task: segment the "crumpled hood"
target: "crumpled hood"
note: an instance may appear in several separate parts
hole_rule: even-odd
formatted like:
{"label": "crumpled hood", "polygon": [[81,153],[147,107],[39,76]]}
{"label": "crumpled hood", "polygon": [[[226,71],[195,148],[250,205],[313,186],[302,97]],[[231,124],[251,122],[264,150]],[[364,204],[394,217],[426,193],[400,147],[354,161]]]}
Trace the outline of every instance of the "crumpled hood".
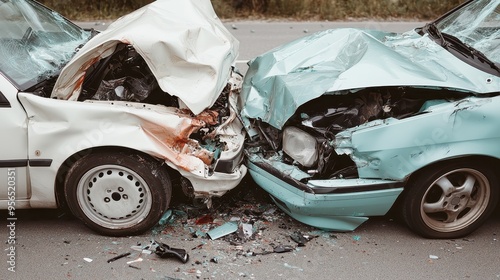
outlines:
{"label": "crumpled hood", "polygon": [[104,31],[89,41],[63,69],[55,85],[52,96],[61,99],[77,100],[79,95],[86,70],[94,63],[107,56],[111,55],[119,43],[131,44],[145,60],[157,80],[162,90],[181,99],[184,104],[196,115],[205,109],[211,107],[227,83],[233,65],[238,55],[239,42],[234,38],[217,17],[209,0],[158,0],[136,11],[117,20]]}
{"label": "crumpled hood", "polygon": [[361,88],[387,86],[439,87],[482,93],[497,91],[500,86],[500,78],[476,69],[455,57],[426,36],[421,36],[414,31],[400,34],[354,29],[334,29],[320,32],[297,40],[270,51],[250,61],[240,97],[244,106],[241,112],[242,117],[258,118],[277,128],[281,128],[294,113],[299,106],[324,94],[347,94]]}

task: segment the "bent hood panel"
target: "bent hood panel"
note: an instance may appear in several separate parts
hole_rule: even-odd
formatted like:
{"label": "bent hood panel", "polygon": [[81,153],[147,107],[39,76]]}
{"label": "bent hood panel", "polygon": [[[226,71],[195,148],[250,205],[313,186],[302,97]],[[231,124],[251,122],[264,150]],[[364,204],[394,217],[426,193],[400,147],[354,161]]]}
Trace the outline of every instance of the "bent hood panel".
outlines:
{"label": "bent hood panel", "polygon": [[94,63],[102,58],[110,55],[119,43],[131,44],[144,59],[157,79],[162,90],[181,99],[184,104],[196,115],[213,104],[226,84],[230,74],[231,68],[238,55],[239,42],[232,36],[217,17],[209,0],[158,0],[132,13],[117,20],[104,31],[96,36],[84,46],[62,71],[51,96],[61,99],[77,100],[79,95],[86,70]]}
{"label": "bent hood panel", "polygon": [[346,94],[348,90],[382,86],[404,86],[453,88],[461,90],[482,93],[497,91],[500,86],[500,79],[466,64],[436,44],[426,36],[421,36],[413,31],[402,34],[353,29],[334,29],[319,32],[292,42],[265,53],[251,61],[245,79],[241,96],[244,106],[241,115],[251,118],[259,118],[277,128],[281,128],[289,117],[291,117],[299,106],[324,94]]}

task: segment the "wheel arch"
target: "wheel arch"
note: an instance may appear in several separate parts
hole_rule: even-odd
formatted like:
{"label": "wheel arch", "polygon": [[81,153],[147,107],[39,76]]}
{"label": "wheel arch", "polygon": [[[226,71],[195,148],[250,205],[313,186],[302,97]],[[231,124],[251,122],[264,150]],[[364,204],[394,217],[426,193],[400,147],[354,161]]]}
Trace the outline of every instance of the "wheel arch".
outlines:
{"label": "wheel arch", "polygon": [[[496,207],[500,198],[500,180],[497,174],[499,159],[490,156],[470,155],[471,156],[455,157],[435,162],[424,167],[413,173],[408,179],[404,190],[391,209],[392,214],[397,213],[397,217],[404,221],[411,230],[426,238],[458,238],[469,234],[479,228],[492,213]],[[422,203],[436,178],[441,177],[444,172],[453,174],[457,170],[461,172],[471,172],[467,170],[462,171],[464,167],[470,167],[482,177],[483,185],[481,193],[475,199],[479,202],[467,205],[472,196],[454,188],[445,196],[443,192],[436,197],[436,192],[429,203],[439,205],[435,210],[428,212],[430,216],[423,214]],[[446,221],[449,214],[453,220]],[[460,196],[451,195],[456,191]],[[431,216],[438,212],[440,216]],[[460,201],[451,202],[458,199],[459,197]]]}
{"label": "wheel arch", "polygon": [[[121,146],[101,146],[99,147],[93,147],[81,150],[75,153],[70,156],[62,163],[58,169],[56,176],[54,189],[55,189],[56,202],[58,207],[68,210],[67,208],[67,204],[64,192],[64,185],[67,173],[72,166],[80,159],[88,155],[93,154],[97,154],[105,152],[122,152],[135,153],[153,160],[159,162],[163,162],[158,158],[139,150]],[[174,170],[166,164],[162,164],[167,172],[171,179],[178,178],[175,176],[180,176],[176,170]]]}
{"label": "wheel arch", "polygon": [[[490,166],[495,167],[490,170],[495,171],[493,172],[500,171],[500,159],[491,156],[481,155],[465,155],[461,156],[436,161],[422,167],[409,175],[407,179],[407,184],[405,184],[405,192],[408,187],[408,183],[412,181],[416,177],[417,177],[426,171],[434,168],[441,165],[457,162],[466,162],[464,161],[470,162],[479,163]],[[500,179],[500,176],[496,175],[497,178]]]}
{"label": "wheel arch", "polygon": [[[424,166],[413,172],[407,177],[403,192],[399,196],[389,211],[389,212],[394,213],[399,213],[399,209],[401,209],[404,200],[409,188],[411,187],[411,183],[419,176],[424,173],[428,170],[435,168],[440,165],[452,163],[461,161],[476,162],[494,167],[492,169],[499,182],[500,180],[500,176],[496,174],[500,174],[500,159],[491,156],[481,155],[464,155],[457,157],[449,158],[436,161]],[[498,184],[497,188],[500,188]]]}

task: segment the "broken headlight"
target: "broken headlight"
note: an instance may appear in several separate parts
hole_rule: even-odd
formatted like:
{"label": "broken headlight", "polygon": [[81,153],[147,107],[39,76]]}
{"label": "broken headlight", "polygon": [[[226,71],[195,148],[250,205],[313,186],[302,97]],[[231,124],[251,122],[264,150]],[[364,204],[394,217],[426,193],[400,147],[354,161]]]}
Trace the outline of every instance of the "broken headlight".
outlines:
{"label": "broken headlight", "polygon": [[317,143],[316,138],[305,132],[295,127],[286,127],[283,133],[283,150],[285,153],[305,167],[311,167],[315,165],[317,161],[318,157]]}

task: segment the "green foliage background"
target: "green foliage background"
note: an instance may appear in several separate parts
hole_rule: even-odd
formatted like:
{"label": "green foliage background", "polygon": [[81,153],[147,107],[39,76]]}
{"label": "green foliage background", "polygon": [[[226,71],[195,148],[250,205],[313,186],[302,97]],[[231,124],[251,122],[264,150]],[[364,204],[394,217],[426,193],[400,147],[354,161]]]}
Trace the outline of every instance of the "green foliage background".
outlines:
{"label": "green foliage background", "polygon": [[[211,0],[214,8],[219,17],[223,19],[266,19],[270,18],[300,20],[331,20],[362,19],[366,18],[387,20],[396,18],[413,19],[433,19],[466,0]],[[81,0],[77,1],[61,0],[40,0],[40,2],[52,8],[72,20],[97,20],[114,19],[153,1],[150,0]]]}

